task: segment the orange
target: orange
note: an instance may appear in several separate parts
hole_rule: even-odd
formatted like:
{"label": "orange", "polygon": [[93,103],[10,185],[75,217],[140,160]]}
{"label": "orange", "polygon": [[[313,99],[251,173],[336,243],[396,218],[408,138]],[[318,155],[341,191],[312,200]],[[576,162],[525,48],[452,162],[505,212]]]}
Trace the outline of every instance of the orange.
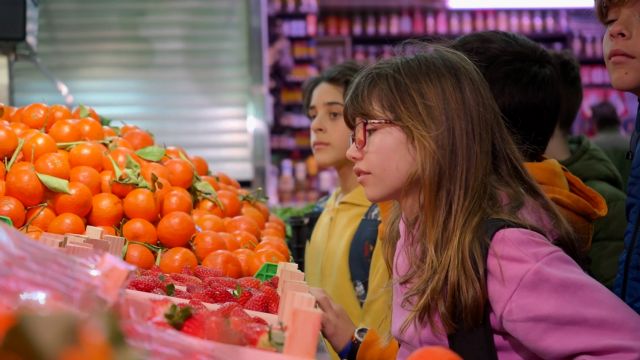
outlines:
{"label": "orange", "polygon": [[24,162],[15,164],[7,174],[6,177],[6,195],[12,196],[19,200],[24,205],[28,207],[36,205],[44,201],[45,188],[37,176],[33,165]]}
{"label": "orange", "polygon": [[107,226],[101,225],[96,227],[103,229],[103,235],[107,235],[116,236],[117,234],[116,229],[112,226]]}
{"label": "orange", "polygon": [[34,161],[44,154],[49,153],[53,153],[57,152],[57,146],[55,141],[52,137],[47,134],[39,132],[25,139],[24,145],[22,150],[23,158],[29,161]]}
{"label": "orange", "polygon": [[183,159],[180,155],[181,152],[185,157],[187,157],[187,153],[186,152],[183,148],[174,146],[167,146],[165,150],[165,155],[167,158],[174,159]]}
{"label": "orange", "polygon": [[262,263],[257,255],[254,251],[247,249],[238,249],[233,252],[240,263],[242,268],[243,276],[248,277],[253,277],[258,271],[261,267]]}
{"label": "orange", "polygon": [[219,182],[223,184],[231,186],[239,190],[240,186],[240,185],[238,181],[228,176],[226,173],[222,172],[216,172],[213,176],[217,177]]}
{"label": "orange", "polygon": [[0,215],[8,217],[12,220],[14,227],[21,227],[25,222],[25,209],[22,203],[17,199],[13,197],[9,196],[0,196]]}
{"label": "orange", "polygon": [[241,212],[241,214],[250,218],[254,220],[260,229],[263,229],[265,224],[266,220],[262,212],[249,203],[245,203],[242,207]]}
{"label": "orange", "polygon": [[43,230],[36,226],[30,225],[20,230],[24,233],[29,237],[35,240],[37,240],[41,238],[43,231]]}
{"label": "orange", "polygon": [[99,193],[101,194],[94,195],[92,199],[92,209],[88,218],[88,224],[96,226],[114,226],[120,223],[124,214],[122,202],[117,196],[107,193]]}
{"label": "orange", "polygon": [[65,143],[66,142],[75,142],[80,140],[81,136],[80,129],[78,125],[79,120],[73,119],[66,119],[55,122],[48,131],[48,134],[57,142]]}
{"label": "orange", "polygon": [[260,237],[264,237],[268,236],[282,238],[280,239],[285,239],[285,234],[283,230],[282,230],[278,227],[264,227],[266,228],[262,230],[260,234]]}
{"label": "orange", "polygon": [[272,249],[280,253],[287,261],[290,257],[290,253],[287,244],[282,240],[275,238],[265,238],[255,247],[254,251],[259,252],[263,249]]}
{"label": "orange", "polygon": [[280,262],[288,262],[289,258],[286,257],[282,254],[276,250],[270,247],[266,247],[268,248],[263,248],[255,251],[258,257],[262,263],[267,262],[275,263],[276,264]]}
{"label": "orange", "polygon": [[27,211],[26,216],[26,222],[41,229],[43,231],[48,231],[48,227],[51,222],[56,216],[55,212],[51,208],[47,206],[38,206],[32,208]]}
{"label": "orange", "polygon": [[172,186],[166,178],[158,178],[155,183],[148,183],[152,188],[158,209],[162,212],[162,204],[167,193],[171,190]]}
{"label": "orange", "polygon": [[220,189],[220,185],[217,181],[213,176],[205,175],[206,176],[201,176],[201,180],[204,181],[208,182],[212,187],[213,189],[217,191]]}
{"label": "orange", "polygon": [[69,233],[74,234],[84,234],[85,230],[85,226],[84,222],[81,217],[75,214],[69,213],[62,213],[52,220],[49,225],[48,232],[59,234],[65,234]]}
{"label": "orange", "polygon": [[197,233],[193,240],[192,247],[197,258],[200,262],[205,258],[212,252],[218,250],[226,250],[226,244],[223,236],[216,232],[212,231],[204,231]]}
{"label": "orange", "polygon": [[174,186],[178,186],[187,189],[192,185],[193,179],[194,170],[192,166],[188,161],[181,159],[171,159],[164,162],[164,165],[169,172],[168,181]]}
{"label": "orange", "polygon": [[70,194],[60,193],[56,193],[53,198],[53,208],[57,214],[68,213],[72,213],[84,218],[91,211],[93,194],[89,188],[82,183],[76,182],[69,182],[68,186]]}
{"label": "orange", "polygon": [[175,211],[183,212],[189,214],[193,207],[193,203],[191,195],[184,189],[179,187],[174,186],[167,192],[165,194],[162,201],[162,207],[161,211],[163,216]]}
{"label": "orange", "polygon": [[182,212],[173,212],[164,216],[160,221],[157,226],[158,239],[163,246],[171,248],[174,247],[186,246],[195,232],[195,225],[190,215]]}
{"label": "orange", "polygon": [[73,182],[79,182],[85,184],[89,188],[93,195],[97,194],[101,192],[101,182],[100,173],[94,168],[87,166],[82,165],[74,167],[70,171],[69,180]]}
{"label": "orange", "polygon": [[86,140],[100,140],[104,139],[104,132],[101,124],[99,120],[96,120],[92,118],[82,118],[78,123],[79,131],[80,129],[81,139]]}
{"label": "orange", "polygon": [[44,154],[38,158],[35,162],[35,169],[38,173],[43,174],[50,175],[59,178],[63,179],[68,180],[70,175],[70,166],[67,158],[65,158],[61,153],[56,152]]}
{"label": "orange", "polygon": [[165,169],[167,168],[161,164],[153,162],[150,162],[141,167],[141,174],[144,179],[151,185],[152,179],[151,174],[155,174],[156,177],[160,178],[169,179],[169,170]]}
{"label": "orange", "polygon": [[[78,119],[84,117],[81,115],[85,115],[95,120],[100,121],[100,117],[93,108],[86,106],[79,106],[75,108],[74,108],[72,112],[72,117]],[[81,108],[84,108],[84,111],[88,113],[88,115],[84,114],[80,114],[83,112]]]}
{"label": "orange", "polygon": [[6,192],[6,184],[4,180],[0,180],[0,196],[4,196]]}
{"label": "orange", "polygon": [[242,215],[231,218],[226,224],[225,222],[226,231],[231,233],[237,231],[246,231],[250,233],[256,237],[260,236],[260,229],[256,222],[251,218],[245,215]]}
{"label": "orange", "polygon": [[155,226],[147,220],[140,218],[135,218],[128,221],[123,225],[122,229],[122,233],[125,238],[130,241],[136,241],[156,245],[157,241],[157,234]]}
{"label": "orange", "polygon": [[98,171],[102,171],[103,167],[103,152],[104,150],[102,146],[96,143],[84,143],[74,147],[74,148],[69,151],[69,160],[71,167],[82,166],[88,166],[93,168]]}
{"label": "orange", "polygon": [[[194,208],[191,212],[192,219],[193,219],[196,224],[197,227],[199,227],[198,222],[204,215],[208,215],[209,213],[203,210],[195,209]],[[203,229],[197,229],[199,231]]]}
{"label": "orange", "polygon": [[202,199],[204,200],[199,201],[196,206],[196,209],[207,212],[208,213],[213,214],[219,217],[224,217],[224,214],[221,208],[215,203],[207,199]]}
{"label": "orange", "polygon": [[12,122],[9,126],[14,132],[17,136],[21,138],[23,134],[29,130],[30,128],[26,125],[20,122]]}
{"label": "orange", "polygon": [[202,262],[202,266],[221,271],[224,275],[233,278],[238,278],[243,276],[243,272],[242,267],[240,262],[235,255],[231,251],[225,250],[217,250],[210,253]]}
{"label": "orange", "polygon": [[239,239],[232,234],[224,232],[219,232],[220,236],[222,237],[225,242],[227,249],[227,250],[232,251],[239,249],[242,245]]}
{"label": "orange", "polygon": [[252,234],[246,231],[236,231],[232,233],[232,234],[237,240],[240,245],[240,248],[245,248],[253,250],[258,244],[258,239]]}
{"label": "orange", "polygon": [[124,199],[123,203],[125,215],[130,219],[137,218],[141,218],[153,223],[157,220],[159,211],[158,211],[155,200],[154,195],[150,190],[142,188],[137,188],[128,193]]}
{"label": "orange", "polygon": [[209,171],[209,167],[207,162],[203,157],[199,156],[190,156],[189,159],[193,165],[198,175],[203,176],[208,175]]}
{"label": "orange", "polygon": [[180,273],[186,266],[192,269],[199,265],[195,254],[188,249],[183,247],[175,247],[168,250],[161,255],[160,268],[163,273]]}
{"label": "orange", "polygon": [[45,125],[47,132],[49,132],[49,130],[53,125],[59,121],[65,120],[71,118],[71,112],[67,106],[63,105],[56,104],[49,107],[46,114],[46,118]]}
{"label": "orange", "polygon": [[276,215],[274,214],[270,214],[268,218],[268,222],[273,222],[278,224],[281,225],[281,226],[283,230],[287,227],[286,226],[285,222]]}
{"label": "orange", "polygon": [[15,150],[18,144],[18,137],[15,133],[10,127],[4,126],[0,126],[0,162],[3,158],[11,156]]}
{"label": "orange", "polygon": [[37,129],[39,130],[44,128],[47,119],[48,105],[41,103],[34,103],[24,107],[22,111],[21,118],[21,122],[33,129]]}
{"label": "orange", "polygon": [[268,205],[265,203],[261,201],[254,201],[256,202],[252,203],[253,207],[254,207],[261,212],[266,222],[267,221],[268,221],[270,215],[270,211]]}
{"label": "orange", "polygon": [[142,269],[150,269],[154,265],[155,261],[155,257],[153,253],[146,247],[142,245],[136,244],[127,244],[127,251],[124,259],[126,262],[136,266]]}
{"label": "orange", "polygon": [[223,206],[223,212],[226,217],[233,217],[239,215],[241,212],[241,203],[236,193],[226,190],[219,190],[217,193],[219,199]]}
{"label": "orange", "polygon": [[126,134],[128,132],[136,129],[140,129],[137,126],[129,124],[124,124],[120,129],[120,135],[122,136]]}
{"label": "orange", "polygon": [[109,126],[103,125],[103,130],[105,137],[116,137],[117,135],[116,131],[111,127]]}
{"label": "orange", "polygon": [[122,138],[128,141],[132,145],[134,150],[139,150],[139,149],[154,145],[154,140],[152,136],[147,132],[143,130],[139,129],[133,129],[128,131],[122,135]]}
{"label": "orange", "polygon": [[0,161],[0,180],[4,180],[6,175],[6,168],[4,162]]}
{"label": "orange", "polygon": [[225,231],[225,226],[223,220],[219,217],[215,215],[211,214],[205,214],[200,217],[196,220],[194,219],[196,224],[200,229],[202,231],[209,230],[218,232]]}
{"label": "orange", "polygon": [[[127,157],[129,156],[136,162],[140,163],[139,157],[135,154],[133,150],[128,148],[123,147],[119,147],[110,151],[109,154],[118,166],[120,169],[124,169],[126,165],[127,161]],[[102,157],[102,162],[104,170],[114,170],[113,165],[110,159],[106,155]]]}

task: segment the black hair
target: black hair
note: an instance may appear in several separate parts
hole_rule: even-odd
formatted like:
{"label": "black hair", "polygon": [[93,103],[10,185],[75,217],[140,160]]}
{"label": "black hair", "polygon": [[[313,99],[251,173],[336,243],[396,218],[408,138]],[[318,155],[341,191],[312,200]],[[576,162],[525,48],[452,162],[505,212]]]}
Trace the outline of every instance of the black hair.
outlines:
{"label": "black hair", "polygon": [[485,31],[462,36],[451,43],[452,48],[465,54],[479,69],[485,78],[501,111],[507,127],[513,136],[519,151],[527,161],[536,161],[540,160],[555,129],[560,111],[560,91],[559,80],[551,56],[547,50],[523,36],[511,33],[495,31]]}
{"label": "black hair", "polygon": [[591,107],[592,115],[592,119],[594,120],[596,127],[598,131],[609,129],[617,129],[620,124],[620,120],[615,107],[611,103],[607,101],[603,101]]}
{"label": "black hair", "polygon": [[349,86],[359,71],[363,69],[363,66],[353,61],[349,61],[330,67],[317,76],[309,79],[303,84],[303,110],[306,115],[309,108],[311,99],[313,92],[318,85],[325,82],[337,86],[342,87],[345,95]]}
{"label": "black hair", "polygon": [[570,134],[572,127],[580,108],[583,98],[582,83],[580,73],[580,66],[577,60],[569,50],[554,52],[551,53],[559,77],[561,89],[561,96],[560,113],[558,119],[558,128],[566,135]]}

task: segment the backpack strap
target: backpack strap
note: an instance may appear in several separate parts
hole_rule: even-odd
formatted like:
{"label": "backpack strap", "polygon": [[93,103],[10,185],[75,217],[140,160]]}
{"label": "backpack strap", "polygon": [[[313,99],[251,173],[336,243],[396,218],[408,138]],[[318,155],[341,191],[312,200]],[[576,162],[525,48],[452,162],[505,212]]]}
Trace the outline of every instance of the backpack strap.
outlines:
{"label": "backpack strap", "polygon": [[368,290],[368,284],[372,255],[376,244],[378,233],[378,229],[380,222],[380,211],[377,205],[373,203],[365,213],[358,226],[355,233],[350,246],[349,259],[349,267],[353,286],[360,304],[362,306],[366,298]]}
{"label": "backpack strap", "polygon": [[[456,327],[458,331],[448,336],[449,347],[464,359],[491,360],[496,360],[498,359],[493,336],[493,330],[491,326],[490,319],[491,306],[487,299],[485,306],[482,323],[470,329],[465,329],[460,318],[455,319]],[[498,231],[507,228],[517,228],[522,226],[504,219],[494,218],[486,220],[484,228],[489,241],[485,245],[483,249],[483,255],[486,262],[491,241]]]}

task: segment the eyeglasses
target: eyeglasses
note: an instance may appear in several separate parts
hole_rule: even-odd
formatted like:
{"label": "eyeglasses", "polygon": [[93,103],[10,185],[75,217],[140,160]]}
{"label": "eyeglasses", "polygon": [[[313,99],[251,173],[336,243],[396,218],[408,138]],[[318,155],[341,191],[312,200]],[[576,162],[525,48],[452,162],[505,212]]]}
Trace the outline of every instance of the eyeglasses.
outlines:
{"label": "eyeglasses", "polygon": [[350,137],[350,141],[349,145],[355,144],[357,150],[362,150],[366,146],[367,140],[367,125],[387,124],[389,125],[394,124],[393,121],[384,119],[365,119],[357,118],[356,121],[355,127]]}

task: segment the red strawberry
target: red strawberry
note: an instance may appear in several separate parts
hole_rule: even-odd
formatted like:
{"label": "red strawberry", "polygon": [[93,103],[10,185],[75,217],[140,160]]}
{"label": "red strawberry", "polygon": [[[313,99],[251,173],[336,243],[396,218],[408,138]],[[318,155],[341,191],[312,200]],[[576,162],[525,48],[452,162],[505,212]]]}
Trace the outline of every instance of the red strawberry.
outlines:
{"label": "red strawberry", "polygon": [[191,306],[193,314],[194,313],[206,312],[208,311],[201,301],[193,299],[191,299],[188,303],[189,306]]}
{"label": "red strawberry", "polygon": [[205,337],[206,315],[203,313],[199,313],[193,315],[185,321],[182,327],[181,331],[187,334],[204,339]]}
{"label": "red strawberry", "polygon": [[166,311],[169,309],[172,304],[171,300],[165,299],[160,300],[151,300],[151,308],[148,318],[149,321],[156,323],[166,324],[165,315]]}
{"label": "red strawberry", "polygon": [[232,302],[236,300],[231,293],[227,290],[223,288],[217,287],[219,288],[212,288],[206,289],[201,292],[196,293],[192,294],[192,298],[203,302],[210,303],[221,303]]}
{"label": "red strawberry", "polygon": [[262,292],[256,292],[246,303],[244,306],[245,309],[250,310],[262,312],[268,312],[268,302],[269,298]]}
{"label": "red strawberry", "polygon": [[212,277],[214,278],[209,278],[205,281],[208,286],[212,288],[216,288],[217,287],[222,286],[229,289],[235,289],[238,283],[237,280],[229,277]]}
{"label": "red strawberry", "polygon": [[192,294],[196,293],[201,292],[207,289],[209,287],[205,285],[207,284],[202,284],[198,285],[187,285],[186,290],[187,292]]}
{"label": "red strawberry", "polygon": [[278,312],[279,303],[280,299],[279,294],[278,296],[277,291],[269,286],[262,286],[261,289],[267,299],[267,307],[266,312],[270,313],[275,314]]}
{"label": "red strawberry", "polygon": [[193,275],[204,281],[209,278],[215,277],[219,277],[225,275],[219,270],[217,270],[209,268],[199,265],[197,265],[195,269],[193,271]]}
{"label": "red strawberry", "polygon": [[198,278],[194,276],[185,274],[176,273],[174,274],[169,275],[169,277],[174,284],[184,286],[186,287],[190,285],[202,285],[202,281]]}
{"label": "red strawberry", "polygon": [[155,276],[141,276],[132,280],[129,284],[127,288],[130,289],[146,292],[152,292],[154,289],[162,287],[162,282]]}
{"label": "red strawberry", "polygon": [[167,295],[165,291],[160,287],[152,290],[151,293],[159,295],[163,295],[163,296]]}
{"label": "red strawberry", "polygon": [[185,291],[178,289],[177,288],[174,292],[174,293],[172,296],[183,299],[191,299],[192,297],[193,296],[189,293]]}
{"label": "red strawberry", "polygon": [[256,323],[248,323],[243,326],[241,330],[244,340],[246,344],[255,347],[259,341],[262,336],[267,336],[269,329],[267,325],[260,324]]}
{"label": "red strawberry", "polygon": [[187,275],[193,275],[193,269],[191,267],[187,266],[186,266],[182,269],[181,273]]}
{"label": "red strawberry", "polygon": [[242,309],[242,306],[235,302],[228,302],[221,305],[215,310],[211,311],[215,314],[225,318],[230,316],[232,312],[237,309]]}
{"label": "red strawberry", "polygon": [[255,323],[266,325],[268,326],[269,325],[267,321],[262,318],[255,316],[253,317],[251,317],[251,321]]}
{"label": "red strawberry", "polygon": [[273,276],[270,280],[263,282],[266,284],[276,289],[278,288],[279,278],[278,276]]}
{"label": "red strawberry", "polygon": [[237,280],[238,284],[245,288],[249,288],[258,289],[260,288],[261,282],[260,280],[253,277],[244,277]]}
{"label": "red strawberry", "polygon": [[162,272],[159,266],[155,265],[150,269],[146,270],[142,270],[140,271],[140,275],[145,276],[156,276],[162,274]]}
{"label": "red strawberry", "polygon": [[239,304],[244,305],[252,296],[251,288],[242,288],[242,287],[238,285],[236,289],[233,292],[233,294]]}

